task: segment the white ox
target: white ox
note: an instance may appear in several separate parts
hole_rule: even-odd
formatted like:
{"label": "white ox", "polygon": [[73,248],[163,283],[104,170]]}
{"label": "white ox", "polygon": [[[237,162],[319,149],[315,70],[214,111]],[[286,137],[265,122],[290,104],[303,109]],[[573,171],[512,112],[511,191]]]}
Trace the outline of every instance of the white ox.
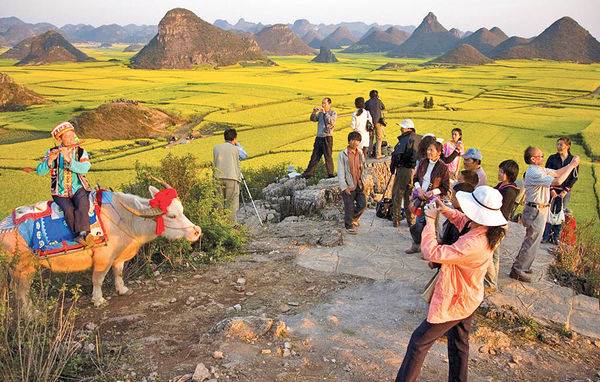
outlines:
{"label": "white ox", "polygon": [[[138,252],[141,246],[157,238],[155,217],[163,215],[165,229],[161,236],[172,240],[184,238],[191,242],[199,241],[202,232],[200,227],[195,225],[184,215],[181,201],[177,198],[172,201],[164,215],[161,210],[150,207],[149,200],[130,194],[115,192],[111,203],[103,203],[101,213],[108,240],[107,245],[71,253],[46,259],[40,259],[32,253],[25,241],[16,230],[0,235],[0,250],[8,254],[8,261],[15,265],[11,270],[13,282],[19,299],[25,308],[29,306],[28,295],[33,275],[39,265],[54,272],[69,273],[93,269],[92,278],[93,286],[92,301],[96,307],[106,303],[102,293],[102,283],[111,266],[113,271],[116,290],[119,295],[130,294],[130,289],[125,285],[122,275],[124,263],[134,257]],[[159,190],[151,185],[149,189],[153,197]]]}

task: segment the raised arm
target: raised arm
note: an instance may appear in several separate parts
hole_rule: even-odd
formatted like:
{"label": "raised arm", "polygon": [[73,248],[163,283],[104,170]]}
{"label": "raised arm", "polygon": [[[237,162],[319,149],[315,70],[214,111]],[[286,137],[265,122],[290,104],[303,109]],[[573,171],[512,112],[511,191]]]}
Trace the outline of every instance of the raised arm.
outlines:
{"label": "raised arm", "polygon": [[555,177],[551,184],[554,186],[560,186],[568,177],[573,170],[578,167],[580,161],[579,156],[575,156],[571,162],[566,166],[558,170],[554,170],[555,174]]}

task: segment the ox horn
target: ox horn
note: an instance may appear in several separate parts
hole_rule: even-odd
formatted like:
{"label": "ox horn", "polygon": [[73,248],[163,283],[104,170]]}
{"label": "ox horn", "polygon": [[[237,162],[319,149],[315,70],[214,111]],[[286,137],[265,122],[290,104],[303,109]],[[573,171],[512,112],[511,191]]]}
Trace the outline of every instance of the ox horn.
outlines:
{"label": "ox horn", "polygon": [[163,211],[157,208],[149,208],[141,210],[130,206],[120,201],[120,203],[126,210],[130,212],[136,216],[144,218],[154,218],[163,215]]}
{"label": "ox horn", "polygon": [[159,183],[164,187],[168,189],[173,187],[167,183],[163,180],[154,176],[150,175],[149,177]]}

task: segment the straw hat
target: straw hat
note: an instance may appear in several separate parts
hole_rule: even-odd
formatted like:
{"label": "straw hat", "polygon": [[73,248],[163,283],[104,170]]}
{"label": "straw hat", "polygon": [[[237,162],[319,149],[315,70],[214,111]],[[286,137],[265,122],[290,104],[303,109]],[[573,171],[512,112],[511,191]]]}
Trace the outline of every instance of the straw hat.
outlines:
{"label": "straw hat", "polygon": [[464,214],[471,220],[483,226],[499,226],[506,225],[507,221],[501,211],[502,203],[502,196],[499,191],[489,186],[479,186],[471,193],[460,191],[456,192],[456,197]]}

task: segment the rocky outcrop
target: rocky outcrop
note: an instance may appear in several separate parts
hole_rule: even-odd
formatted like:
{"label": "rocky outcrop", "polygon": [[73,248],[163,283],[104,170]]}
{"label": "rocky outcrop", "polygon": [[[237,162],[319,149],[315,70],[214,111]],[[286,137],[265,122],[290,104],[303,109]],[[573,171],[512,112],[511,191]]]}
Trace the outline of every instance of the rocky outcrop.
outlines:
{"label": "rocky outcrop", "polygon": [[46,102],[42,96],[16,83],[7,74],[0,73],[0,111],[12,111],[23,110],[28,106],[38,104],[42,104]]}
{"label": "rocky outcrop", "polygon": [[327,48],[321,47],[320,50],[319,54],[314,58],[313,58],[312,62],[323,63],[333,63],[338,62],[338,60],[335,55],[331,50]]}
{"label": "rocky outcrop", "polygon": [[168,68],[173,69],[189,69],[199,65],[225,66],[247,61],[268,61],[255,41],[218,28],[203,20],[190,11],[182,8],[176,8],[168,12],[159,23],[157,35],[138,53],[130,60],[133,68],[156,69]]}
{"label": "rocky outcrop", "polygon": [[[316,185],[308,186],[306,179],[285,177],[263,189],[264,200],[268,205],[278,216],[281,221],[289,216],[310,216],[326,211],[328,206],[339,204],[341,199],[341,191],[339,187],[337,178],[321,179]],[[369,160],[366,169],[365,193],[370,201],[380,200],[387,183],[390,178],[389,161],[381,160]],[[391,196],[391,185],[386,195]]]}

